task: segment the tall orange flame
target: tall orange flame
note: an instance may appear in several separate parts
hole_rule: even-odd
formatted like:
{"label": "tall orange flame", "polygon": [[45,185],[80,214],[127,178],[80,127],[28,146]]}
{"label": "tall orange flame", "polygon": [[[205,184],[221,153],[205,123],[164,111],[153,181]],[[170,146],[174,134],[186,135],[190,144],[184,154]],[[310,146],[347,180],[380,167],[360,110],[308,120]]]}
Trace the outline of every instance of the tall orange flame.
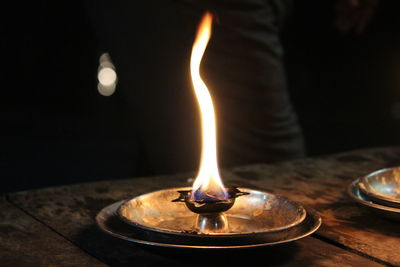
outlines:
{"label": "tall orange flame", "polygon": [[198,102],[201,115],[202,143],[202,150],[199,170],[193,185],[191,197],[196,200],[196,198],[204,196],[211,196],[217,199],[223,199],[227,198],[227,193],[221,180],[218,167],[217,156],[216,123],[215,113],[212,99],[209,91],[206,85],[200,75],[200,64],[204,53],[211,36],[212,21],[213,19],[211,12],[206,12],[200,22],[192,50],[190,66],[193,87]]}

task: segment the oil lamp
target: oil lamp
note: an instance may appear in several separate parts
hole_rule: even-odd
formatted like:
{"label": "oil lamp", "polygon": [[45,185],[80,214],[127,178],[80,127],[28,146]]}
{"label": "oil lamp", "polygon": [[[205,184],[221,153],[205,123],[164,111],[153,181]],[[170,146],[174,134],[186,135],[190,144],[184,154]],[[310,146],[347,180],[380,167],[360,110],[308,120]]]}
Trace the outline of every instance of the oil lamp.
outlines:
{"label": "oil lamp", "polygon": [[[309,235],[317,230],[321,223],[321,219],[316,212],[284,197],[247,188],[225,187],[221,179],[217,158],[216,121],[213,103],[210,92],[200,75],[200,64],[204,53],[211,36],[212,22],[212,13],[206,12],[199,25],[196,37],[193,45],[190,64],[192,82],[201,115],[202,147],[198,173],[191,188],[175,188],[165,189],[138,196],[127,201],[115,203],[103,209],[96,218],[98,226],[108,234],[136,243],[170,247],[201,249],[241,248],[248,247],[267,246],[289,242]],[[129,225],[129,234],[125,231]]]}

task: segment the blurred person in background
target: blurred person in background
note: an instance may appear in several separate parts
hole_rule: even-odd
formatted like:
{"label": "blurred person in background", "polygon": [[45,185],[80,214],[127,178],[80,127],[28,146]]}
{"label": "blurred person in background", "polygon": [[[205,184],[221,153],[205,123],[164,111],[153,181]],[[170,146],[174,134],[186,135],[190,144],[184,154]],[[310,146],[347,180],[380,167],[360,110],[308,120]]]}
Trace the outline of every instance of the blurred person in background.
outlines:
{"label": "blurred person in background", "polygon": [[[87,7],[98,35],[117,66],[121,91],[134,114],[142,162],[146,173],[165,173],[196,169],[199,156],[199,121],[194,97],[192,93],[189,71],[189,58],[196,27],[200,17],[205,10],[211,10],[215,15],[213,34],[202,63],[203,76],[213,96],[217,114],[219,151],[221,166],[228,166],[261,162],[270,162],[293,159],[305,156],[304,143],[300,126],[288,93],[283,59],[284,53],[280,39],[280,34],[292,12],[293,4],[291,0],[219,0],[207,1],[175,0],[171,1],[145,1],[132,3],[124,1],[87,1]],[[336,6],[336,27],[343,32],[355,31],[359,34],[363,31],[372,17],[377,2],[373,0],[338,0]]]}

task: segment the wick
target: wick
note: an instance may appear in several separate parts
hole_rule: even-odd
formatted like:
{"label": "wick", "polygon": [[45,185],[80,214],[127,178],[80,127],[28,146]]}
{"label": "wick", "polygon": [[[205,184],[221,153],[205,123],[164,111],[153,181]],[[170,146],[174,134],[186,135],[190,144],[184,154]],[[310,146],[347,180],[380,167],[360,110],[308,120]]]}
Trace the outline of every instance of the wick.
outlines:
{"label": "wick", "polygon": [[223,197],[216,196],[210,193],[202,191],[203,190],[199,189],[195,191],[191,197],[192,200],[199,203],[207,203],[218,202],[223,201],[228,199],[225,196]]}

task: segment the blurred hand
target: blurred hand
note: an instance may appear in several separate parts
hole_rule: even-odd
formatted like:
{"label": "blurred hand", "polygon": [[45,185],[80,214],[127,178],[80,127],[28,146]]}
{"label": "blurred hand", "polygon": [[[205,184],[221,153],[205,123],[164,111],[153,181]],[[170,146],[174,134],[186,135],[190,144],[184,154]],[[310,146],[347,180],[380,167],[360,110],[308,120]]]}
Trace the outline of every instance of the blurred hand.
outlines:
{"label": "blurred hand", "polygon": [[358,34],[362,34],[370,22],[373,17],[377,5],[379,0],[338,0],[336,4],[336,16],[335,25],[337,29],[341,32],[346,33],[353,31]]}

